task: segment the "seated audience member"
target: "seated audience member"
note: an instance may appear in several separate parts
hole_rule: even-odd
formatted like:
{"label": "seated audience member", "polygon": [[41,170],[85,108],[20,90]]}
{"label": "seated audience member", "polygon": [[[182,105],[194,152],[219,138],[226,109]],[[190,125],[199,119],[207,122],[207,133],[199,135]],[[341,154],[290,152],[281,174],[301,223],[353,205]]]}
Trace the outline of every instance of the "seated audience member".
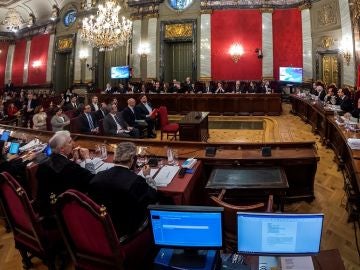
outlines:
{"label": "seated audience member", "polygon": [[121,94],[123,94],[127,92],[127,91],[122,83],[119,83],[118,87],[116,88],[114,93]]}
{"label": "seated audience member", "polygon": [[181,91],[181,87],[180,82],[177,82],[175,78],[172,83],[172,86],[170,87],[168,92],[171,93],[180,93]]}
{"label": "seated audience member", "polygon": [[103,126],[105,135],[111,136],[130,137],[139,138],[139,130],[136,128],[131,127],[127,125],[127,124],[123,119],[120,112],[118,112],[117,105],[113,103],[112,105],[111,103],[111,110],[108,115],[106,115],[103,121]]}
{"label": "seated audience member", "polygon": [[150,168],[148,165],[143,168],[143,174],[145,178],[132,171],[135,164],[136,154],[136,145],[130,142],[122,142],[117,145],[114,155],[114,161],[115,166],[105,171],[100,172],[90,181],[89,195],[99,204],[103,204],[107,209],[110,215],[115,228],[119,236],[134,233],[144,222],[147,218],[147,206],[157,202],[157,193],[155,183],[150,174]]}
{"label": "seated audience member", "polygon": [[[205,86],[203,90],[202,91],[202,93],[206,93],[210,94],[214,92],[214,89],[210,83],[210,81],[205,81]],[[200,93],[201,93],[201,92],[197,92]]]}
{"label": "seated audience member", "polygon": [[128,93],[132,93],[130,94],[134,93],[137,93],[137,91],[135,87],[132,83],[128,83],[127,92]]}
{"label": "seated audience member", "polygon": [[268,80],[264,80],[261,85],[260,89],[260,93],[264,93],[268,94],[272,93],[272,88],[271,90],[270,84]]}
{"label": "seated audience member", "polygon": [[190,77],[186,77],[184,85],[184,92],[187,93],[193,93],[194,91],[194,87],[191,81],[191,78]]}
{"label": "seated audience member", "polygon": [[322,101],[324,101],[324,99],[326,95],[326,91],[322,85],[318,85],[316,88],[317,95],[319,100]]}
{"label": "seated audience member", "polygon": [[51,121],[52,131],[57,132],[55,131],[60,131],[64,129],[64,127],[70,124],[70,120],[63,112],[61,108],[58,107],[54,109],[55,114],[51,119]]}
{"label": "seated audience member", "polygon": [[235,93],[241,93],[241,84],[239,80],[236,80],[235,85],[233,91]]}
{"label": "seated audience member", "polygon": [[99,129],[97,121],[95,117],[91,112],[91,108],[90,105],[85,105],[83,111],[83,112],[80,116],[80,130],[82,133],[91,134],[97,134],[99,133]]}
{"label": "seated audience member", "polygon": [[359,119],[360,117],[360,99],[358,99],[358,101],[356,105],[357,105],[353,110],[351,113],[351,115],[355,118]]}
{"label": "seated audience member", "polygon": [[145,84],[141,84],[141,86],[139,92],[139,93],[143,93],[143,94],[147,92],[146,89],[146,88]]}
{"label": "seated audience member", "polygon": [[256,93],[256,86],[254,82],[252,80],[249,84],[249,86],[247,88],[246,93]]}
{"label": "seated audience member", "polygon": [[66,111],[73,110],[74,112],[78,110],[79,109],[79,105],[80,105],[77,100],[77,96],[73,95],[75,96],[72,96],[70,102],[65,105],[65,109]]}
{"label": "seated audience member", "polygon": [[155,122],[156,113],[154,112],[152,107],[150,103],[147,102],[147,96],[143,94],[140,98],[140,102],[139,104],[135,106],[135,111],[136,119],[141,120],[145,120],[148,126],[147,131],[149,139],[150,138],[154,138],[156,137],[156,133],[154,132]]}
{"label": "seated audience member", "polygon": [[168,93],[170,87],[168,82],[165,82],[163,85],[163,89],[164,93]]}
{"label": "seated audience member", "polygon": [[[144,120],[143,123],[140,121],[136,121],[135,107],[136,103],[135,99],[131,98],[127,100],[127,102],[128,106],[124,108],[122,112],[122,116],[125,122],[126,122],[128,126],[138,128],[140,133],[140,127],[142,127],[144,128],[148,126]],[[144,134],[139,134],[142,135]]]}
{"label": "seated audience member", "polygon": [[218,82],[217,84],[217,88],[216,88],[214,93],[217,94],[225,93],[225,91],[223,87],[221,82]]}
{"label": "seated audience member", "polygon": [[72,97],[73,97],[73,94],[71,89],[69,88],[68,88],[65,93],[65,102],[66,104],[70,102]]}
{"label": "seated audience member", "polygon": [[[38,187],[37,198],[40,215],[45,216],[51,215],[50,198],[51,193],[58,195],[69,189],[75,189],[83,192],[87,192],[89,183],[93,177],[95,172],[94,165],[91,161],[89,154],[89,150],[84,148],[74,149],[74,144],[69,131],[58,131],[49,139],[49,146],[51,147],[52,153],[49,159],[39,165],[36,175],[38,182]],[[75,160],[80,159],[85,162],[85,168],[82,168],[77,162],[70,160],[71,156]]]}
{"label": "seated audience member", "polygon": [[40,130],[46,130],[47,128],[46,123],[47,115],[44,111],[44,109],[42,105],[40,105],[36,107],[34,113],[35,113],[32,120],[33,120],[33,129]]}
{"label": "seated audience member", "polygon": [[101,102],[101,106],[99,110],[95,112],[95,117],[98,122],[102,119],[108,114],[109,110],[108,111],[108,106],[105,102]]}
{"label": "seated audience member", "polygon": [[338,90],[339,102],[340,107],[342,111],[347,112],[351,112],[353,108],[352,102],[350,97],[350,93],[349,89],[345,87],[346,88],[341,89],[341,88]]}
{"label": "seated audience member", "polygon": [[113,93],[113,90],[109,82],[108,84],[107,82],[106,87],[104,91],[104,93],[109,94]]}
{"label": "seated audience member", "polygon": [[98,102],[98,98],[97,96],[93,96],[92,99],[92,101],[90,105],[91,107],[91,111],[94,112],[98,111],[100,108]]}
{"label": "seated audience member", "polygon": [[12,101],[8,106],[6,112],[7,110],[7,114],[9,119],[13,119],[19,116],[20,114],[19,110],[18,109]]}
{"label": "seated audience member", "polygon": [[335,92],[334,94],[334,89],[333,87],[329,87],[327,91],[327,93],[325,97],[324,98],[324,102],[326,103],[335,105],[338,104],[338,100],[336,94]]}

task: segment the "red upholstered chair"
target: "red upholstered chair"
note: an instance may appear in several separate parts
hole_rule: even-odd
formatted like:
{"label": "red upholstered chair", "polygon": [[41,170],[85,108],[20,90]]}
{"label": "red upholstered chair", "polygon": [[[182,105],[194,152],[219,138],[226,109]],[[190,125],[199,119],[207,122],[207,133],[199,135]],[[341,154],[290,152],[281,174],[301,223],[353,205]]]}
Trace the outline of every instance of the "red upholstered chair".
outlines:
{"label": "red upholstered chair", "polygon": [[2,172],[0,175],[0,193],[4,204],[4,208],[10,222],[10,225],[13,231],[15,243],[15,247],[19,250],[23,260],[24,268],[28,269],[32,266],[31,259],[33,257],[38,257],[51,269],[55,269],[55,261],[56,255],[61,253],[60,251],[64,248],[60,233],[57,229],[47,230],[42,226],[42,220],[34,210],[26,193],[14,178],[8,172]]}
{"label": "red upholstered chair", "polygon": [[81,119],[80,116],[76,116],[78,117],[74,117],[70,119],[70,132],[73,133],[81,133],[80,128],[80,123]]}
{"label": "red upholstered chair", "polygon": [[151,254],[152,238],[151,232],[146,223],[134,235],[118,238],[109,215],[108,215],[104,206],[99,206],[87,196],[76,190],[68,190],[59,196],[55,204],[55,209],[61,231],[68,249],[77,269],[84,269],[88,270],[93,269],[126,269],[130,270],[143,269],[150,269],[146,262],[151,262]]}
{"label": "red upholstered chair", "polygon": [[173,138],[177,139],[177,135],[179,130],[179,124],[175,123],[169,123],[168,116],[167,108],[164,106],[160,106],[158,111],[159,115],[160,122],[161,138],[162,141],[163,137],[163,133],[165,133],[167,134],[167,138],[168,140],[170,134]]}

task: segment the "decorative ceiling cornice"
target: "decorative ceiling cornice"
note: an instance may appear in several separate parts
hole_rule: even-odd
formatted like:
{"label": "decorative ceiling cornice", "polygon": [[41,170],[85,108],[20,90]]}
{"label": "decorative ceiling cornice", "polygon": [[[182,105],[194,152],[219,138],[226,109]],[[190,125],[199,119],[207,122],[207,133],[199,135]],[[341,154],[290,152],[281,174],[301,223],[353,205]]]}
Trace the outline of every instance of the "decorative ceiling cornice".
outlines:
{"label": "decorative ceiling cornice", "polygon": [[5,7],[5,8],[10,6],[11,5],[21,1],[22,0],[0,0],[0,7]]}

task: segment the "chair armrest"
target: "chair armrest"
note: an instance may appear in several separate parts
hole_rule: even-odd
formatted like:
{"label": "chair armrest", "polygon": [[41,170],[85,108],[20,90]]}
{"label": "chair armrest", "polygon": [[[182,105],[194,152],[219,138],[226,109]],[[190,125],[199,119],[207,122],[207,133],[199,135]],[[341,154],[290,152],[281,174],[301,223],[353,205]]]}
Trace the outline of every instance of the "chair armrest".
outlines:
{"label": "chair armrest", "polygon": [[140,226],[135,232],[131,234],[127,234],[120,237],[119,240],[120,244],[124,244],[133,239],[142,232],[148,227],[149,221],[147,217],[142,224]]}
{"label": "chair armrest", "polygon": [[269,195],[268,201],[267,204],[266,212],[273,212],[273,195]]}
{"label": "chair armrest", "polygon": [[248,205],[233,205],[225,202],[214,196],[210,196],[211,201],[212,200],[218,205],[222,207],[236,211],[245,211],[252,210],[265,207],[265,205],[264,203],[260,203]]}

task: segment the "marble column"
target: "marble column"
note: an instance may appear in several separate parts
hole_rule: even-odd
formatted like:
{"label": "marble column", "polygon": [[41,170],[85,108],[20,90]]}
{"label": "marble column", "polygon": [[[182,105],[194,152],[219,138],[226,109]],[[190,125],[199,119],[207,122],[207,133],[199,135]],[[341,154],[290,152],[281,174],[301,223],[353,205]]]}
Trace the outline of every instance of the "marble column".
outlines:
{"label": "marble column", "polygon": [[[348,0],[339,0],[340,15],[341,21],[342,42],[345,44],[345,50],[351,53],[349,64],[343,57],[343,77],[342,84],[348,86],[353,87],[355,84],[355,69],[354,46],[354,42],[352,28],[351,19]],[[339,48],[341,44],[341,40],[339,46]]]}
{"label": "marble column", "polygon": [[15,44],[10,44],[12,45],[9,45],[7,57],[6,61],[5,74],[5,83],[12,79],[12,71],[13,61],[15,49]]}
{"label": "marble column", "polygon": [[81,30],[79,30],[77,34],[75,45],[75,49],[74,66],[74,83],[79,83],[81,79],[81,66],[80,55],[80,51],[82,48],[82,42],[80,38],[80,34]]}
{"label": "marble column", "polygon": [[156,79],[157,78],[156,73],[156,54],[157,50],[156,46],[157,34],[157,23],[158,19],[156,18],[150,18],[148,22],[148,28],[147,39],[149,46],[149,52],[147,56],[147,73],[146,78]]}
{"label": "marble column", "polygon": [[29,63],[30,52],[31,46],[31,39],[29,40],[27,40],[26,45],[25,53],[24,68],[23,78],[23,82],[25,85],[28,81],[28,66],[33,63]]}
{"label": "marble column", "polygon": [[312,46],[311,27],[310,12],[309,8],[304,8],[301,10],[302,24],[302,29],[303,61],[303,81],[312,81],[313,77],[313,61]]}
{"label": "marble column", "polygon": [[51,34],[49,38],[49,44],[47,58],[47,64],[46,77],[46,81],[47,83],[51,83],[52,81],[53,61],[54,51],[54,45],[55,35],[53,34]]}
{"label": "marble column", "polygon": [[141,40],[141,27],[142,21],[140,20],[137,20],[133,21],[133,26],[132,45],[132,64],[131,64],[133,71],[133,77],[136,78],[141,78],[140,59],[137,54],[137,50],[140,44]]}
{"label": "marble column", "polygon": [[200,40],[200,76],[199,80],[210,80],[211,78],[211,14],[201,14],[201,19]]}
{"label": "marble column", "polygon": [[262,13],[262,49],[262,56],[263,54],[262,63],[262,78],[267,79],[273,80],[274,75],[273,72],[273,40],[272,17],[272,12],[274,12],[271,9],[267,10],[263,10]]}

